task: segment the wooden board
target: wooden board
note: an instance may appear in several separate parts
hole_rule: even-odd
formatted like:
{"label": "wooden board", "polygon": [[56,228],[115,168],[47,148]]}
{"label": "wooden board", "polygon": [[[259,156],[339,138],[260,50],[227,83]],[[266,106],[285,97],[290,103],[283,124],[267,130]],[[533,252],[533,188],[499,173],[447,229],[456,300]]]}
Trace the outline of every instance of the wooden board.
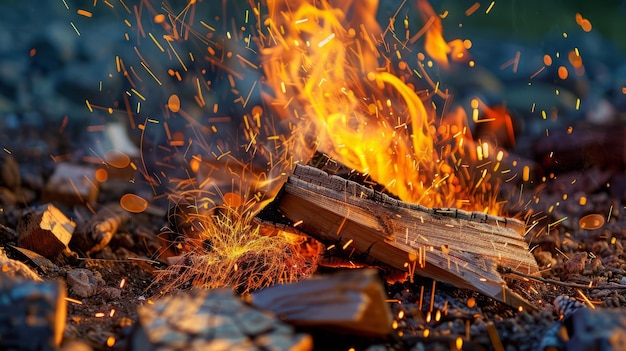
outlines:
{"label": "wooden board", "polygon": [[342,248],[344,252],[352,252],[354,257],[364,261],[381,262],[391,267],[452,284],[458,287],[476,290],[514,307],[533,309],[533,305],[508,288],[503,278],[497,270],[498,266],[507,267],[533,275],[538,275],[538,266],[523,237],[524,225],[519,220],[454,209],[429,208],[400,201],[351,181],[336,176],[332,176],[316,168],[298,165],[275,200],[275,204],[281,213],[301,231],[328,245]]}

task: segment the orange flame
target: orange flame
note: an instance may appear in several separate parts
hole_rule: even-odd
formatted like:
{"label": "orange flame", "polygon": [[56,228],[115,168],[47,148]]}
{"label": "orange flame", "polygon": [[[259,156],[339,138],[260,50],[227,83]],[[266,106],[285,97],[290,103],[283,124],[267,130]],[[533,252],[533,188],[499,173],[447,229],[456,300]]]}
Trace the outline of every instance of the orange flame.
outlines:
{"label": "orange flame", "polygon": [[[464,140],[469,137],[464,111],[460,109],[435,124],[435,109],[423,102],[431,94],[427,91],[416,91],[414,84],[408,82],[415,77],[406,60],[399,61],[396,69],[384,54],[389,47],[376,20],[378,1],[315,1],[315,5],[307,1],[291,1],[267,0],[269,15],[264,24],[268,29],[268,35],[263,38],[263,67],[267,84],[276,91],[270,103],[283,118],[296,118],[302,127],[295,135],[316,137],[314,142],[299,143],[300,147],[311,150],[316,148],[359,172],[365,173],[403,200],[432,207],[463,207],[471,193],[475,190],[473,186],[460,186],[469,176],[458,179],[455,172],[462,172],[463,159],[468,157]],[[425,1],[417,1],[425,19],[431,26],[426,32],[426,49],[432,57],[447,65],[447,55],[451,49],[441,35],[442,28],[440,20]],[[472,204],[472,209],[485,210],[486,203]],[[399,49],[394,56],[401,57]]]}
{"label": "orange flame", "polygon": [[442,66],[447,69],[449,66],[448,58],[447,56],[451,50],[450,46],[447,44],[443,37],[443,28],[441,20],[430,5],[426,0],[418,0],[417,5],[426,24],[425,26],[427,30],[425,34],[425,41],[424,48],[427,54],[430,56]]}
{"label": "orange flame", "polygon": [[[309,161],[315,151],[323,152],[347,166],[370,177],[402,200],[431,207],[452,207],[498,213],[498,206],[491,194],[495,193],[485,168],[476,169],[476,161],[485,164],[487,152],[472,142],[464,109],[450,109],[447,92],[428,75],[431,64],[414,44],[423,36],[425,52],[442,67],[449,67],[451,61],[468,60],[471,41],[457,39],[448,43],[444,40],[442,20],[425,0],[417,0],[417,9],[421,15],[421,29],[411,37],[408,15],[404,21],[405,38],[403,42],[394,30],[395,16],[384,31],[377,20],[378,0],[269,0],[259,3],[249,0],[251,22],[246,9],[246,25],[226,32],[226,37],[218,39],[215,28],[201,21],[202,30],[193,29],[191,18],[197,4],[190,4],[180,13],[176,13],[167,6],[163,8],[169,15],[161,17],[151,6],[150,22],[167,33],[163,36],[150,36],[160,49],[167,51],[174,67],[180,67],[182,71],[168,70],[168,75],[178,82],[194,81],[195,103],[209,115],[207,126],[192,117],[189,103],[183,95],[171,94],[164,105],[166,115],[183,118],[192,132],[193,145],[170,129],[169,123],[163,123],[170,147],[189,147],[194,153],[188,167],[198,178],[178,182],[176,191],[188,195],[202,207],[208,208],[221,203],[235,207],[258,209],[275,194],[293,165]],[[190,32],[207,47],[201,51],[211,68],[219,71],[214,82],[201,83],[205,78],[200,74],[190,81],[182,45]],[[222,112],[214,88],[225,85],[228,106],[239,106],[226,115]],[[160,84],[160,80],[144,65],[144,69]],[[118,60],[120,69],[128,78],[122,61]],[[161,46],[161,37],[171,39]],[[205,97],[203,90],[214,94]]]}

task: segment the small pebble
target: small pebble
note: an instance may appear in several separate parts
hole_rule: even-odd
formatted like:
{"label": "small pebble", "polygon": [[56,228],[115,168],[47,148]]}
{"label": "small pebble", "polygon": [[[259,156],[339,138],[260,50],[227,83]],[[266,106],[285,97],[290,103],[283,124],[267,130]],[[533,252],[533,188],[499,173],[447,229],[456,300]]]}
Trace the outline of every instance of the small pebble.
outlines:
{"label": "small pebble", "polygon": [[95,295],[100,289],[104,282],[101,276],[98,272],[95,273],[87,269],[79,268],[70,270],[67,274],[66,281],[71,291],[75,296],[86,298]]}

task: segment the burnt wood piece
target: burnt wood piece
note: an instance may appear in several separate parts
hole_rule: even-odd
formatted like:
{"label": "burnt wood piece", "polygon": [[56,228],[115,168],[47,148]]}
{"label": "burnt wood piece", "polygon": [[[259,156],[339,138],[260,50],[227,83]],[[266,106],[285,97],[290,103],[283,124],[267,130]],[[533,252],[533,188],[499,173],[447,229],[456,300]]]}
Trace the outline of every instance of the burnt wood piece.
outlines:
{"label": "burnt wood piece", "polygon": [[524,239],[524,224],[518,220],[449,208],[429,208],[400,201],[355,183],[336,176],[331,176],[316,168],[298,165],[272,204],[302,232],[311,236],[332,248],[337,248],[352,254],[352,259],[370,263],[382,263],[394,268],[449,283],[460,288],[472,289],[517,308],[534,309],[534,306],[509,288],[498,270],[498,266],[509,267],[533,275],[539,275],[538,266]]}
{"label": "burnt wood piece", "polygon": [[281,320],[300,327],[311,327],[323,329],[336,333],[342,333],[374,338],[384,338],[390,336],[393,319],[386,298],[386,294],[376,270],[372,269],[352,269],[335,274],[315,277],[290,284],[272,286],[256,292],[251,295],[251,302],[254,306],[271,311],[280,316]]}
{"label": "burnt wood piece", "polygon": [[63,252],[67,250],[67,246],[72,238],[75,227],[75,223],[69,219],[57,208],[51,204],[45,204],[26,213],[18,225],[17,230],[19,234],[17,244],[21,247],[35,252],[51,260],[56,259]]}
{"label": "burnt wood piece", "polygon": [[120,227],[130,220],[130,213],[125,210],[117,203],[113,203],[103,207],[92,217],[85,223],[79,225],[70,244],[70,246],[88,254],[100,251],[106,247]]}
{"label": "burnt wood piece", "polygon": [[5,248],[13,254],[16,258],[32,267],[36,269],[43,274],[55,271],[59,269],[59,267],[47,258],[33,251],[27,249],[12,245],[7,245]]}
{"label": "burnt wood piece", "polygon": [[[44,280],[41,277],[27,265],[23,262],[12,259],[7,256],[3,247],[0,247],[0,269],[4,277],[19,280],[25,279],[40,282]],[[10,248],[12,246],[7,246]]]}

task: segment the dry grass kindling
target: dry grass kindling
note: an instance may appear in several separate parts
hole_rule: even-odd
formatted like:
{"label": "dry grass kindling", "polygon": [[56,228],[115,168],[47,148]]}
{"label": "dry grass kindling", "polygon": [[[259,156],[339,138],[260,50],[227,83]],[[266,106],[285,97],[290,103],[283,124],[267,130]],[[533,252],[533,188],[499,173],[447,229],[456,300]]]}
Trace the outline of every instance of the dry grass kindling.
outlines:
{"label": "dry grass kindling", "polygon": [[157,273],[155,283],[164,283],[163,294],[189,285],[211,289],[230,286],[238,293],[245,294],[278,283],[285,283],[297,281],[313,273],[317,267],[318,250],[313,248],[304,237],[282,232],[278,232],[271,236],[262,235],[261,226],[253,221],[255,215],[241,207],[222,206],[208,215],[193,213],[187,215],[187,220],[195,223],[195,227],[201,228],[200,234],[194,238],[186,238],[183,247],[194,248],[177,257],[176,263]]}

